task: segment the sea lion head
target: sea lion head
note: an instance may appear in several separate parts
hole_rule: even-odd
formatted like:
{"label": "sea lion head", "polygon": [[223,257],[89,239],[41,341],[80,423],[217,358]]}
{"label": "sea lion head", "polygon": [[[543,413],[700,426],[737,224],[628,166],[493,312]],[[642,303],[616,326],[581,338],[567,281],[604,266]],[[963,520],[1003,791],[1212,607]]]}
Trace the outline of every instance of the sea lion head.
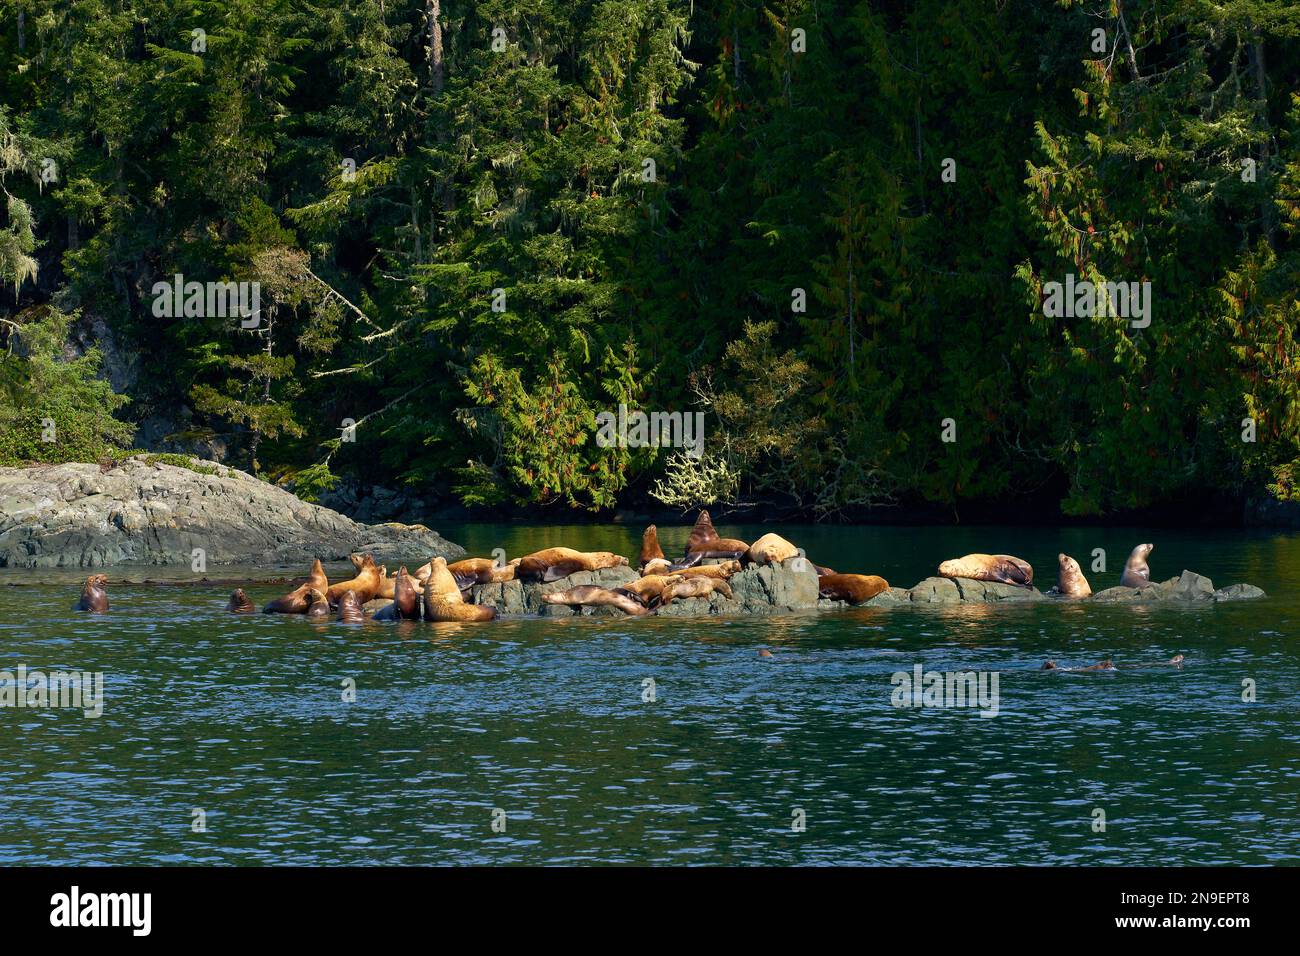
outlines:
{"label": "sea lion head", "polygon": [[85,583],[86,587],[94,589],[102,589],[106,587],[108,583],[108,579],[107,574],[99,573],[88,576]]}
{"label": "sea lion head", "polygon": [[939,565],[938,570],[939,575],[947,577],[954,577],[963,576],[966,569],[961,559],[951,559],[943,562]]}
{"label": "sea lion head", "polygon": [[1143,543],[1136,546],[1133,550],[1129,558],[1130,562],[1143,561],[1150,555],[1154,548],[1154,543]]}

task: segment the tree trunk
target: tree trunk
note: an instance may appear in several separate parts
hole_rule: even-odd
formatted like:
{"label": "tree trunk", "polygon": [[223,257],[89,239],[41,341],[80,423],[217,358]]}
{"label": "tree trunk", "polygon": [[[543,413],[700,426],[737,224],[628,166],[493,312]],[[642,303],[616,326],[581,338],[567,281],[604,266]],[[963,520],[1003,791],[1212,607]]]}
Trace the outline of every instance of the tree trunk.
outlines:
{"label": "tree trunk", "polygon": [[440,15],[441,0],[426,0],[426,16],[428,20],[429,50],[429,67],[430,81],[434,96],[443,92],[445,82],[442,29],[439,19]]}

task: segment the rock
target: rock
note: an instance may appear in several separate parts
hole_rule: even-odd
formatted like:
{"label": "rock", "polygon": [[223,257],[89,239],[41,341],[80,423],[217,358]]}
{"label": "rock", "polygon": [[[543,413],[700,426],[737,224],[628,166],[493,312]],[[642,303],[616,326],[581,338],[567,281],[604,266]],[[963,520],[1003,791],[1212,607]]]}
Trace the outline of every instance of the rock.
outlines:
{"label": "rock", "polygon": [[906,588],[890,587],[867,601],[861,606],[880,607],[891,607],[911,603],[912,599],[911,594]]}
{"label": "rock", "polygon": [[312,560],[337,561],[356,551],[372,551],[379,562],[424,562],[437,555],[454,561],[466,552],[422,525],[363,525],[326,508],[309,504],[280,488],[216,463],[194,460],[192,469],[159,462],[148,456],[134,456],[104,471],[98,464],[41,465],[22,468],[0,468],[0,567],[103,567],[125,562],[149,564],[191,564],[193,549],[203,549],[207,564],[303,564]]}
{"label": "rock", "polygon": [[[540,614],[544,616],[569,616],[576,612],[566,606],[545,604],[540,595],[583,585],[597,585],[611,589],[638,579],[638,573],[630,567],[621,566],[591,572],[585,570],[555,581],[546,583],[514,581],[476,585],[471,589],[470,603],[494,606],[500,616],[531,614]],[[582,608],[583,612],[607,611],[615,615],[624,616],[617,608]]]}
{"label": "rock", "polygon": [[[961,578],[929,577],[905,592],[912,604],[940,604],[1046,601],[1045,596],[1035,588],[1026,588],[1014,585]],[[892,588],[866,603],[887,604],[894,600],[902,603],[900,596],[879,600],[897,589]]]}
{"label": "rock", "polygon": [[1184,569],[1179,577],[1170,582],[1160,585],[1161,599],[1186,600],[1213,600],[1215,590],[1211,580],[1194,572]]}
{"label": "rock", "polygon": [[1260,598],[1266,596],[1262,589],[1249,584],[1239,583],[1216,590],[1213,594],[1213,599],[1219,602]]}
{"label": "rock", "polygon": [[1118,586],[1102,590],[1094,593],[1089,600],[1104,603],[1141,603],[1161,600],[1163,595],[1162,588],[1176,583],[1178,579],[1171,579],[1163,585],[1157,584],[1143,588],[1134,588],[1122,586]]}

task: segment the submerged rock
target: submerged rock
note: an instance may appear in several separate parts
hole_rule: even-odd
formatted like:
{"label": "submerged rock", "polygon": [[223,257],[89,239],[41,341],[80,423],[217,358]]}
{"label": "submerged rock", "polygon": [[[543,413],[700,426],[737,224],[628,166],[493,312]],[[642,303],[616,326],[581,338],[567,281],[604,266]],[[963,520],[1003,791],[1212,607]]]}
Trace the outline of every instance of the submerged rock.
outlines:
{"label": "submerged rock", "polygon": [[192,563],[194,549],[202,549],[207,564],[304,564],[318,558],[324,561],[344,560],[352,552],[372,551],[379,562],[443,557],[454,560],[466,552],[422,525],[364,525],[334,511],[301,500],[289,492],[235,469],[195,459],[188,468],[137,455],[106,469],[97,464],[75,463],[0,469],[0,567],[101,567],[127,562],[157,565]]}
{"label": "submerged rock", "polygon": [[1250,584],[1239,583],[1216,590],[1213,595],[1214,599],[1219,602],[1260,598],[1265,596],[1265,592],[1261,589]]}

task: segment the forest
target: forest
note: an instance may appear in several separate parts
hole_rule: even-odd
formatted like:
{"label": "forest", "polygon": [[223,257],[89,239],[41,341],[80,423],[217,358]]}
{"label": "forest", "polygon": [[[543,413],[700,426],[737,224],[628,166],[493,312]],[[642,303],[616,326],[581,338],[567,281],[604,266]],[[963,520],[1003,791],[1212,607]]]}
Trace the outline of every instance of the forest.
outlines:
{"label": "forest", "polygon": [[[1300,4],[1262,0],[568,0],[0,0],[0,465],[109,459],[139,449],[214,457],[315,500],[342,479],[424,491],[441,502],[528,515],[600,514],[624,506],[769,508],[826,520],[853,520],[898,508],[1016,501],[1069,517],[1113,515],[1206,496],[1300,500]],[[597,441],[599,415],[624,410],[704,416],[698,445]],[[257,288],[257,315],[212,307],[212,288]],[[208,300],[161,308],[163,297],[195,282]],[[1127,289],[1150,304],[1140,316],[1115,307]]]}

